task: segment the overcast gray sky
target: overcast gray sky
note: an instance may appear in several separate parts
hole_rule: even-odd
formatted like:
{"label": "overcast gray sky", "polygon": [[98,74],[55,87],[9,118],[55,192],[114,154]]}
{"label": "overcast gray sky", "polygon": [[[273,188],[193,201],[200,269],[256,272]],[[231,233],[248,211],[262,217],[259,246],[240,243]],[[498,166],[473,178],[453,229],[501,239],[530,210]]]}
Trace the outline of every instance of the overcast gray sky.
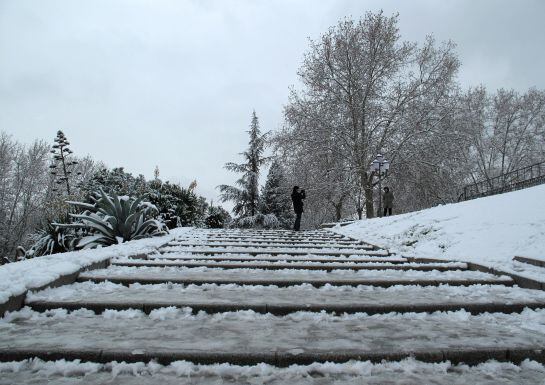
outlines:
{"label": "overcast gray sky", "polygon": [[282,123],[282,107],[287,99],[289,85],[297,83],[296,73],[308,44],[307,37],[316,38],[345,15],[358,18],[368,11],[384,10],[386,14],[399,12],[401,33],[404,39],[421,42],[428,33],[440,40],[454,40],[462,63],[459,79],[464,88],[483,84],[492,90],[502,87],[524,90],[530,87],[545,88],[545,1],[537,0],[336,0],[204,1],[130,0],[0,0],[0,129],[27,143],[37,138],[51,141],[58,129],[63,129],[78,155],[89,154],[111,167],[123,166],[129,171],[151,177],[156,164],[161,169],[161,178],[185,184],[197,178],[200,193],[211,199],[217,199],[216,185],[233,182],[236,176],[223,170],[224,162],[240,160],[236,154],[245,148],[251,112],[256,109],[263,130],[276,130]]}

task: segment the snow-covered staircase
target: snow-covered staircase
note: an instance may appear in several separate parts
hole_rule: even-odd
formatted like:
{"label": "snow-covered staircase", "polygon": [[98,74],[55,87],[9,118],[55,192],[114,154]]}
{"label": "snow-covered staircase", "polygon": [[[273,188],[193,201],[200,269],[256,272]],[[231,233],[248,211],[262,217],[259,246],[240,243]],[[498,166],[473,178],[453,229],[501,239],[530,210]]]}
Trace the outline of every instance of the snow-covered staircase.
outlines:
{"label": "snow-covered staircase", "polygon": [[545,362],[545,310],[545,292],[516,287],[510,277],[471,270],[464,262],[412,261],[374,246],[326,231],[195,230],[159,248],[155,253],[111,260],[109,267],[80,273],[76,283],[27,294],[27,308],[9,315],[0,324],[0,362],[38,357],[45,360],[74,359],[96,362],[124,361],[135,362],[154,360],[164,365],[184,359],[199,364],[226,363],[249,365],[263,362],[280,367],[329,361],[368,360],[375,362],[413,357],[426,362],[452,361],[474,364],[491,359],[519,362],[527,358]]}

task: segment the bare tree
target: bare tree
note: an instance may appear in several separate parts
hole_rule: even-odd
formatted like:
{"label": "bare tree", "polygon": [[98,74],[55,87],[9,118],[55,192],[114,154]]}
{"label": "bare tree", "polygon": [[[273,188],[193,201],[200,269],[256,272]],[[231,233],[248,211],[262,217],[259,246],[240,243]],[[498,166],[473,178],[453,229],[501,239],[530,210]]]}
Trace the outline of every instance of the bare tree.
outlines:
{"label": "bare tree", "polygon": [[[381,13],[367,13],[365,17],[357,21],[345,19],[325,33],[319,41],[310,41],[310,48],[298,73],[303,85],[300,90],[292,89],[289,102],[285,109],[286,126],[275,141],[280,152],[292,152],[296,158],[311,155],[315,158],[335,157],[334,167],[337,177],[350,182],[352,195],[361,188],[364,192],[366,217],[373,217],[373,176],[368,171],[369,165],[377,153],[386,153],[393,163],[402,161],[408,144],[437,130],[450,111],[448,101],[455,87],[454,76],[459,65],[454,52],[454,43],[448,42],[437,46],[433,38],[429,36],[421,47],[414,43],[400,41],[397,15],[387,17]],[[320,166],[312,168],[312,172],[325,173]]]}
{"label": "bare tree", "polygon": [[4,133],[0,133],[0,158],[2,162],[0,181],[0,193],[2,197],[0,212],[0,253],[3,260],[10,259],[14,256],[16,248],[34,228],[38,226],[42,217],[41,214],[44,207],[48,193],[49,177],[47,170],[49,147],[45,142],[37,141],[28,146],[23,146],[17,143]]}
{"label": "bare tree", "polygon": [[495,94],[489,95],[483,87],[469,90],[461,99],[461,107],[459,119],[460,131],[464,133],[470,149],[466,160],[469,170],[470,181],[487,180],[525,166],[545,160],[543,154],[545,147],[545,92],[532,89],[523,94],[510,90],[500,89]]}

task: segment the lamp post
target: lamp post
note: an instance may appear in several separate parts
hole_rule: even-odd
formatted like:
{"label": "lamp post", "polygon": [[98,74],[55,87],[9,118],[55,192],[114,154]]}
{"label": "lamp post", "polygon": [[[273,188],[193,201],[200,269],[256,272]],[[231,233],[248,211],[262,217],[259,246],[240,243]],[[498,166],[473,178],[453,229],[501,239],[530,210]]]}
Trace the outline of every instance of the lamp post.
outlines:
{"label": "lamp post", "polygon": [[388,160],[386,160],[382,154],[378,154],[375,159],[371,164],[370,168],[370,172],[373,174],[378,175],[379,181],[379,198],[378,217],[382,217],[382,189],[381,185],[382,177],[387,175],[389,168],[390,164]]}

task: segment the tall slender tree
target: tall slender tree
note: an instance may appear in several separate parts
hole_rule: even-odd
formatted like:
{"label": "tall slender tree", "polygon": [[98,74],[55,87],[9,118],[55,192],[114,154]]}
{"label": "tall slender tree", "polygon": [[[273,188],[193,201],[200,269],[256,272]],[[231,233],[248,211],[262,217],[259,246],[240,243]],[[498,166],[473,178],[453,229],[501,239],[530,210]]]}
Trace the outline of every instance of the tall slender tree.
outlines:
{"label": "tall slender tree", "polygon": [[[79,163],[74,159],[72,159],[73,152],[69,147],[70,144],[65,135],[61,130],[58,130],[54,143],[50,152],[53,154],[53,162],[50,166],[51,171],[50,172],[53,176],[57,185],[65,185],[67,195],[71,195],[71,187],[70,182],[75,166]],[[79,171],[78,174],[82,174]],[[56,187],[54,190],[57,191]]]}
{"label": "tall slender tree", "polygon": [[260,167],[267,161],[263,155],[265,146],[265,141],[267,134],[262,134],[260,130],[258,118],[255,111],[253,111],[249,133],[250,139],[248,149],[242,153],[244,159],[244,163],[228,163],[224,166],[227,170],[242,174],[241,178],[236,181],[236,186],[224,185],[219,186],[221,193],[221,198],[222,202],[231,201],[235,204],[233,211],[238,218],[249,217],[253,217],[258,213],[259,205],[259,181]]}

